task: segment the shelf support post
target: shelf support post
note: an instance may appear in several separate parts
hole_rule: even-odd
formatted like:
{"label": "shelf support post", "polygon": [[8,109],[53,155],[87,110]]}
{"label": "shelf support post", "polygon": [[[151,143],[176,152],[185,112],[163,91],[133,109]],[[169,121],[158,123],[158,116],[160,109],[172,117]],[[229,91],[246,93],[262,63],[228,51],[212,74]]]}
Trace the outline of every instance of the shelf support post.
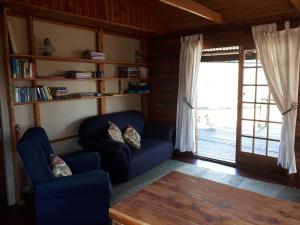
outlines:
{"label": "shelf support post", "polygon": [[15,129],[15,121],[14,102],[12,94],[12,80],[10,64],[9,49],[9,43],[8,26],[7,28],[8,20],[7,14],[8,12],[8,8],[4,7],[2,11],[1,19],[2,33],[2,37],[3,57],[6,77],[6,85],[7,105],[9,113],[11,143],[13,162],[13,168],[15,196],[17,204],[21,204],[22,203],[21,199],[20,176],[19,158],[17,154],[16,148],[17,140]]}
{"label": "shelf support post", "polygon": [[[98,31],[96,31],[96,51],[104,52],[103,51],[103,30],[102,28]],[[101,115],[106,113],[106,99],[104,98],[99,98],[98,101],[98,114]],[[105,81],[103,80],[99,80],[98,83],[97,87],[97,91],[102,94],[105,93]],[[104,65],[101,63],[96,66],[97,71],[104,71]]]}

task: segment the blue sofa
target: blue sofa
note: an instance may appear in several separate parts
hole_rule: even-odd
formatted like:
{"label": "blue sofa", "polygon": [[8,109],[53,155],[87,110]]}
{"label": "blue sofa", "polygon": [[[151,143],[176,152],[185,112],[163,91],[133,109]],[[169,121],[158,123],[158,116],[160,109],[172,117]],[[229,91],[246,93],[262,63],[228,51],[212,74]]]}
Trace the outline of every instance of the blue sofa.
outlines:
{"label": "blue sofa", "polygon": [[35,197],[35,203],[37,222],[38,225],[79,225],[87,224],[92,225],[109,225],[109,219],[108,210],[110,205],[111,191],[110,181],[107,172],[101,170],[100,158],[98,153],[76,153],[69,155],[61,156],[70,168],[73,174],[72,176],[54,178],[48,161],[49,155],[53,152],[47,136],[43,128],[37,127],[27,130],[17,145],[17,148],[25,167],[34,187]]}
{"label": "blue sofa", "polygon": [[[79,144],[87,151],[96,150],[100,153],[102,166],[104,170],[108,171],[112,180],[117,181],[126,181],[139,175],[168,159],[172,156],[174,143],[174,134],[175,130],[173,126],[161,124],[154,124],[146,123],[143,114],[137,111],[123,111],[125,112],[120,112],[90,117],[83,121],[79,129]],[[133,126],[141,136],[141,149],[137,150],[131,149],[128,145],[109,139],[107,132],[108,128],[108,121],[112,121],[114,123],[123,131],[126,129],[127,125]]]}

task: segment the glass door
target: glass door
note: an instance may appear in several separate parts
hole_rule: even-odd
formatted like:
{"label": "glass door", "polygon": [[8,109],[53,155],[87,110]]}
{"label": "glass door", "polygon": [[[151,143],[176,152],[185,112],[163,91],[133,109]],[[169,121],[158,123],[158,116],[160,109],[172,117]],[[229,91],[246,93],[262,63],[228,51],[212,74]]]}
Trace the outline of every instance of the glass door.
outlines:
{"label": "glass door", "polygon": [[282,122],[282,117],[274,101],[269,89],[261,63],[255,50],[246,50],[241,53],[240,66],[240,96],[238,129],[239,137],[238,143],[237,162],[241,164],[253,165],[266,164],[276,166],[276,160],[278,152],[280,140],[280,134]]}

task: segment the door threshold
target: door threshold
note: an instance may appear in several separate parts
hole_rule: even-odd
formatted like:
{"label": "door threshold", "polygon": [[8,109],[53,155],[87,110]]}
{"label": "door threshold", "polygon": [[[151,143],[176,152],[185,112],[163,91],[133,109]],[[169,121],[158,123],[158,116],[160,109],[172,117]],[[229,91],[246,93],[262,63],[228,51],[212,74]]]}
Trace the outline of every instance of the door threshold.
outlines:
{"label": "door threshold", "polygon": [[235,167],[236,167],[236,162],[222,161],[224,160],[215,159],[202,156],[196,155],[192,156],[196,159],[199,159],[207,161],[216,163],[228,166]]}

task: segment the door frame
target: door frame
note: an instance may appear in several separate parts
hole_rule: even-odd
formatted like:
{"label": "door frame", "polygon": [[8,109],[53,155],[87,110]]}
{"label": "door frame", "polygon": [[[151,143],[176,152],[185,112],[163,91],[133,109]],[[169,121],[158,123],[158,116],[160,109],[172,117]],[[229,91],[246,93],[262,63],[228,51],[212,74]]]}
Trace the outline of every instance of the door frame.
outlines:
{"label": "door frame", "polygon": [[[238,136],[236,132],[236,141],[235,156],[235,161],[233,162],[220,159],[210,158],[203,156],[194,153],[194,156],[197,158],[213,162],[231,166],[235,166],[237,165],[236,161],[237,147],[238,146],[237,142],[237,138]],[[197,93],[196,100],[196,105],[194,110],[196,110],[195,117],[195,147],[197,152],[198,150],[198,135],[199,133],[197,127],[197,122],[198,114],[197,103],[198,95]],[[240,85],[239,86],[240,78],[240,58],[237,59],[239,60],[238,63],[239,63],[238,67],[238,82],[237,86],[239,89]],[[238,110],[239,102],[237,98],[237,118],[239,115],[239,108]],[[238,121],[237,119],[236,127],[236,131],[238,130]],[[239,90],[237,96],[239,99]],[[239,49],[241,48],[239,45]],[[221,59],[220,62],[222,61]],[[240,53],[239,54],[240,56]]]}
{"label": "door frame", "polygon": [[286,176],[287,171],[277,166],[277,159],[275,158],[265,156],[261,155],[257,155],[252,153],[242,152],[241,146],[242,128],[242,111],[243,89],[243,74],[244,70],[245,50],[248,50],[240,46],[239,58],[239,62],[238,91],[238,106],[237,121],[236,154],[236,163],[237,167],[244,168],[253,172],[261,174],[270,175],[278,177]]}
{"label": "door frame", "polygon": [[4,139],[3,134],[2,117],[1,100],[0,98],[0,185],[1,191],[3,188],[3,193],[5,197],[7,193],[6,188],[6,180],[5,165],[4,146],[3,137]]}

